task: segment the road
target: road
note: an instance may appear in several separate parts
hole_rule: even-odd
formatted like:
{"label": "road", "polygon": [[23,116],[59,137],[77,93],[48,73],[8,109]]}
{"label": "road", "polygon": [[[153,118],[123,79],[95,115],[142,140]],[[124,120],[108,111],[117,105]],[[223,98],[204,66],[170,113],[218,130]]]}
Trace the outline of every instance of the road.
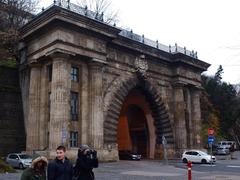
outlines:
{"label": "road", "polygon": [[[150,160],[142,160],[140,161],[123,161],[107,163],[100,163],[99,168],[94,169],[95,174],[97,180],[187,180],[187,169],[186,164],[181,163],[181,160],[170,160],[167,166],[164,161]],[[192,180],[240,180],[240,152],[236,152],[233,160],[228,159],[222,159],[227,157],[225,156],[217,157],[217,161],[214,165],[204,164],[193,164],[192,171]],[[0,174],[0,180],[19,180],[21,175],[21,171],[18,171],[18,173],[10,174]]]}
{"label": "road", "polygon": [[[236,161],[232,160],[233,161],[227,160],[220,160],[214,164],[193,164],[192,170],[195,171],[201,172],[216,171],[222,172],[235,173],[239,173],[240,176],[240,161]],[[177,167],[185,169],[183,168],[185,168],[183,164],[181,163],[176,163],[174,166]],[[239,178],[240,180],[240,177]]]}
{"label": "road", "polygon": [[[240,152],[238,151],[232,155],[232,158],[230,155],[226,156],[216,156],[217,162],[213,164],[193,164],[192,169],[193,171],[202,172],[215,171],[224,172],[235,173],[239,173],[240,169]],[[186,168],[186,164],[184,164],[178,160],[176,161],[170,161],[170,165],[175,166],[173,167],[185,169]]]}

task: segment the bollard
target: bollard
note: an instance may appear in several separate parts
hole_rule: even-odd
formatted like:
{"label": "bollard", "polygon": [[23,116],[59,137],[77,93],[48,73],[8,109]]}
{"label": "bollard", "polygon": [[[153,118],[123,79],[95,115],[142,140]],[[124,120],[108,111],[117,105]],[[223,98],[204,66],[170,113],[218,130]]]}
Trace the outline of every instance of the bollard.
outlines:
{"label": "bollard", "polygon": [[189,160],[187,164],[188,168],[188,180],[192,180],[191,170],[192,164],[191,160],[190,162]]}

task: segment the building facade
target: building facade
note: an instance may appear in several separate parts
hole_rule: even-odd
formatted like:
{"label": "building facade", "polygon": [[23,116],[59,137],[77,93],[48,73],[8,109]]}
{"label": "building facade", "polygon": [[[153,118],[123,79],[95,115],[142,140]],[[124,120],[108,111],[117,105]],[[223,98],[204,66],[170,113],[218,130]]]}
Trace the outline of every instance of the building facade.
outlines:
{"label": "building facade", "polygon": [[185,148],[200,148],[202,144],[200,136],[201,122],[200,98],[201,88],[201,73],[207,69],[209,64],[197,59],[196,54],[178,46],[165,46],[128,31],[106,24],[93,13],[83,8],[70,4],[54,4],[35,18],[21,29],[21,42],[19,46],[20,60],[20,70],[26,137],[26,151],[38,151],[44,153],[49,157],[53,157],[57,146],[62,144],[68,147],[69,156],[75,157],[79,144],[87,144],[96,149],[101,160],[118,160],[118,150],[127,150],[136,151],[145,157],[154,159],[163,157],[163,149],[162,140],[166,138],[168,155],[173,157],[179,155]]}

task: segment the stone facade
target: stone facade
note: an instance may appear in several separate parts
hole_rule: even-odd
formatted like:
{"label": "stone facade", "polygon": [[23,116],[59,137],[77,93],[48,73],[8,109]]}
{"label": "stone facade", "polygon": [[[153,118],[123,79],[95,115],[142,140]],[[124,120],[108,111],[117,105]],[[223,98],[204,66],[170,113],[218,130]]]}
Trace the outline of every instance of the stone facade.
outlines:
{"label": "stone facade", "polygon": [[118,160],[118,144],[117,139],[119,115],[125,99],[131,90],[137,87],[144,95],[150,107],[153,126],[148,131],[156,138],[155,142],[151,142],[151,158],[161,158],[163,153],[162,140],[163,135],[167,138],[169,156],[177,155],[187,148],[198,148],[202,145],[200,136],[201,120],[199,97],[201,90],[201,73],[207,69],[209,64],[199,60],[185,50],[181,52],[177,51],[177,45],[174,53],[171,46],[168,52],[158,47],[152,47],[144,41],[140,42],[124,35],[122,30],[114,26],[108,25],[100,21],[59,6],[55,5],[42,13],[21,29],[22,40],[20,44],[21,65],[20,72],[26,132],[26,151],[41,151],[50,157],[54,157],[56,147],[60,144],[66,145],[69,149],[69,156],[76,157],[77,145],[82,144],[87,144],[96,149],[101,160]]}

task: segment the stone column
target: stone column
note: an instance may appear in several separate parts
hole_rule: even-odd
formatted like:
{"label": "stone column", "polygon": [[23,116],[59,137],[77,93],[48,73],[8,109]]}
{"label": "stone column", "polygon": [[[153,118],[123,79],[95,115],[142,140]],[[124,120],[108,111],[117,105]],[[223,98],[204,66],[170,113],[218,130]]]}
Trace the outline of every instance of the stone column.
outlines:
{"label": "stone column", "polygon": [[193,141],[192,137],[193,137],[192,125],[191,108],[191,98],[190,91],[188,87],[187,86],[184,90],[185,96],[185,105],[186,103],[185,112],[186,128],[187,135],[186,133],[187,139],[187,148],[192,148],[193,144],[192,146]]}
{"label": "stone column", "polygon": [[184,99],[183,88],[181,85],[178,85],[174,86],[174,108],[175,130],[175,134],[176,150],[181,153],[183,150],[187,148],[187,139],[186,132],[185,113],[185,104]]}
{"label": "stone column", "polygon": [[90,68],[90,115],[89,134],[91,146],[95,148],[96,149],[101,149],[103,146],[103,97],[102,93],[103,73],[103,64],[98,62],[92,62],[89,64]]}
{"label": "stone column", "polygon": [[47,142],[48,142],[47,138],[48,127],[47,129],[48,121],[48,115],[49,117],[48,108],[48,99],[49,101],[48,92],[48,78],[47,67],[46,65],[42,67],[41,74],[41,81],[38,83],[41,83],[40,97],[40,109],[39,126],[40,130],[39,135],[39,146],[40,150],[46,149],[48,146]]}
{"label": "stone column", "polygon": [[41,69],[40,65],[38,65],[34,64],[36,65],[31,65],[30,76],[29,96],[29,108],[27,122],[25,125],[26,127],[26,150],[29,151],[37,150],[39,147],[39,121],[40,113],[39,115],[40,109],[40,91]]}
{"label": "stone column", "polygon": [[88,144],[88,136],[89,130],[88,125],[89,127],[89,120],[88,122],[89,116],[89,80],[89,73],[87,64],[82,64],[82,66],[81,71],[82,69],[81,76],[81,81],[80,79],[81,85],[81,103],[80,101],[81,107],[80,106],[81,110],[80,112],[81,116],[81,125],[80,130],[81,134],[80,139],[81,137],[80,142],[83,144]]}
{"label": "stone column", "polygon": [[53,61],[52,73],[51,92],[50,116],[49,131],[49,144],[50,156],[52,156],[51,152],[54,152],[56,148],[60,145],[63,145],[67,147],[68,143],[69,135],[70,108],[70,91],[71,85],[70,74],[71,64],[69,64],[67,60],[68,60],[69,56],[65,54],[59,53],[54,53],[51,57]]}
{"label": "stone column", "polygon": [[200,134],[201,130],[201,116],[200,99],[200,93],[201,91],[197,89],[193,89],[191,92],[191,96],[192,116],[192,121],[193,139],[192,137],[193,143],[193,148],[201,148],[201,138]]}

